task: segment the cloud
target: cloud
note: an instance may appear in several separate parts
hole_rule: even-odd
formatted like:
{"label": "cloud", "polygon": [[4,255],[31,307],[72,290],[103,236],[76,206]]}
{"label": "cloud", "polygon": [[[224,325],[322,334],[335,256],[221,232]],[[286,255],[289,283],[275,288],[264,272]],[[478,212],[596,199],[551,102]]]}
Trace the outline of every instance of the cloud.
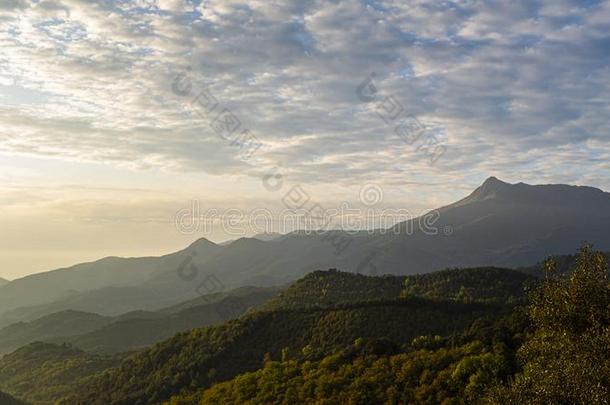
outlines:
{"label": "cloud", "polygon": [[[0,152],[82,161],[96,161],[143,170],[155,168],[178,172],[199,172],[257,177],[269,167],[281,164],[288,176],[303,184],[346,184],[373,179],[391,184],[425,181],[432,175],[440,182],[467,181],[499,168],[522,178],[543,176],[570,182],[595,181],[598,186],[610,187],[610,182],[596,174],[608,164],[600,157],[607,156],[610,72],[610,6],[605,2],[545,1],[485,1],[432,3],[423,1],[239,1],[143,0],[137,1],[17,0],[2,3],[0,22],[0,83],[22,89],[20,94],[45,94],[24,102],[22,97],[0,97]],[[223,107],[228,109],[265,144],[252,161],[243,162],[236,148],[216,134],[207,120],[193,113],[189,98],[172,93],[172,82],[179,73],[186,73],[194,92],[207,87]],[[417,146],[404,144],[394,131],[397,122],[385,123],[378,115],[380,102],[391,96],[437,134],[448,150],[432,169]],[[364,104],[356,95],[356,87],[373,71],[377,100]],[[559,170],[560,163],[576,162],[570,171]]]}

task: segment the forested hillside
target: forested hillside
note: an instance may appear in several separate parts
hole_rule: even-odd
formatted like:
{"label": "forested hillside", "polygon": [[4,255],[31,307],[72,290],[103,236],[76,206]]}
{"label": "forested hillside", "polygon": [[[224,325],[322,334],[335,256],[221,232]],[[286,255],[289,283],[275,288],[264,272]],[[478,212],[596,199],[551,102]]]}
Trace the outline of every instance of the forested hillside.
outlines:
{"label": "forested hillside", "polygon": [[53,404],[56,399],[70,394],[90,376],[107,369],[118,365],[125,355],[105,356],[91,355],[67,345],[56,345],[45,343],[32,343],[0,359],[0,389],[34,404]]}
{"label": "forested hillside", "polygon": [[448,270],[421,276],[399,277],[373,277],[330,270],[310,273],[264,306],[227,323],[181,333],[150,348],[134,353],[112,357],[91,355],[66,345],[32,344],[0,359],[0,389],[36,404],[155,404],[196,404],[345,403],[360,404],[395,403],[488,403],[499,404],[580,403],[603,404],[610,391],[610,318],[606,310],[610,304],[610,285],[605,258],[586,247],[576,259],[574,268],[564,276],[551,261],[547,273],[559,275],[542,280],[510,270],[490,268]]}
{"label": "forested hillside", "polygon": [[328,271],[317,271],[309,274],[297,281],[289,288],[265,305],[264,309],[271,310],[275,309],[329,307],[348,303],[392,300],[401,297],[415,297],[444,300],[502,302],[521,299],[525,296],[524,286],[535,281],[534,277],[513,270],[488,267],[483,268],[449,269],[426,274],[409,276],[370,276],[339,271],[332,269]]}
{"label": "forested hillside", "polygon": [[[188,387],[205,387],[261,367],[265,358],[279,359],[282,355],[295,359],[321,359],[351,344],[357,339],[384,339],[398,347],[408,347],[415,338],[422,336],[448,336],[465,330],[477,320],[495,318],[510,311],[511,306],[504,305],[506,294],[519,296],[530,278],[522,274],[500,269],[466,269],[443,271],[437,275],[409,278],[392,276],[374,277],[336,271],[315,272],[306,276],[258,311],[221,326],[197,330],[177,336],[129,359],[116,370],[111,370],[93,381],[76,395],[67,399],[65,403],[155,403],[167,399]],[[498,287],[501,293],[493,303],[489,299],[489,292]],[[498,276],[496,282],[482,287],[480,279],[487,280],[494,275]],[[418,294],[405,294],[405,286],[418,286]],[[472,295],[463,300],[459,293],[465,289]],[[499,276],[504,270],[514,277]],[[130,375],[144,376],[135,381]],[[448,299],[443,299],[440,292],[446,292]]]}
{"label": "forested hillside", "polygon": [[358,339],[351,345],[321,360],[295,359],[284,356],[280,359],[268,359],[258,371],[244,374],[200,392],[176,396],[166,403],[172,405],[301,403],[305,404],[324,403],[377,404],[388,403],[447,404],[456,403],[517,404],[607,404],[610,393],[610,280],[605,257],[585,247],[575,261],[569,277],[563,276],[555,262],[547,262],[547,274],[553,275],[531,290],[527,313],[516,307],[511,315],[501,317],[491,323],[483,320],[474,324],[467,330],[448,339],[440,337],[415,339],[409,347],[400,349],[388,341]]}

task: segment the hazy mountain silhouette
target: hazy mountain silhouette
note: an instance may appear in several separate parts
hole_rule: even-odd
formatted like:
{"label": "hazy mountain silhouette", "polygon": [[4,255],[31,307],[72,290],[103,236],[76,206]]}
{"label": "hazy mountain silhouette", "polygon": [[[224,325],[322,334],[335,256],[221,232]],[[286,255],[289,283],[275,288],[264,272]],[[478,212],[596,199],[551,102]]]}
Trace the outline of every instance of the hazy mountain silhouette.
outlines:
{"label": "hazy mountain silhouette", "polygon": [[[75,309],[112,315],[122,313],[135,308],[161,308],[193,297],[164,297],[163,291],[155,291],[150,288],[141,289],[141,285],[158,274],[177,269],[184,258],[190,255],[196,255],[194,263],[212,254],[221,247],[204,239],[200,239],[185,249],[171,254],[159,257],[128,258],[108,257],[100,260],[42,273],[30,275],[16,280],[4,286],[0,292],[0,325],[3,325],[2,314],[20,308],[17,312],[34,312],[34,316],[44,315],[32,306],[38,306],[44,312],[47,305],[53,303],[52,311],[48,313],[69,309]],[[106,302],[99,303],[102,298],[106,298]]]}
{"label": "hazy mountain silhouette", "polygon": [[264,241],[270,241],[275,240],[283,236],[282,234],[273,232],[270,232],[266,233],[262,233],[256,234],[253,238]]}
{"label": "hazy mountain silhouette", "polygon": [[111,322],[111,318],[101,316],[97,314],[69,310],[48,315],[31,322],[21,322],[10,325],[0,329],[0,355],[11,352],[18,348],[34,341],[40,341],[51,338],[60,337],[67,337],[72,335],[83,334],[102,327]]}
{"label": "hazy mountain silhouette", "polygon": [[137,309],[157,309],[205,294],[245,285],[269,286],[287,283],[317,269],[332,268],[369,274],[389,273],[402,275],[428,272],[448,267],[478,267],[482,266],[515,267],[529,266],[551,255],[572,254],[587,240],[598,250],[610,250],[610,194],[595,188],[563,185],[544,185],[510,184],[491,177],[464,199],[418,218],[399,224],[388,230],[352,233],[337,231],[318,233],[295,232],[266,241],[255,238],[242,238],[221,246],[202,238],[181,251],[160,257],[134,258],[108,258],[46,273],[32,275],[12,282],[0,289],[0,325],[30,317],[67,309],[72,309],[110,315]]}
{"label": "hazy mountain silhouette", "polygon": [[241,315],[251,308],[262,304],[277,295],[280,288],[243,287],[228,292],[212,294],[155,311],[134,311],[111,317],[87,312],[68,310],[53,313],[28,322],[16,322],[0,329],[0,356],[34,341],[43,341],[61,344],[70,343],[86,351],[102,353],[111,353],[132,350],[156,343],[179,332],[198,327],[218,324]]}
{"label": "hazy mountain silhouette", "polygon": [[0,287],[1,287],[9,283],[10,281],[0,277]]}
{"label": "hazy mountain silhouette", "polygon": [[378,265],[393,272],[401,270],[405,264],[414,265],[412,258],[418,255],[426,258],[419,270],[428,271],[431,262],[434,267],[492,265],[504,267],[525,266],[551,255],[570,254],[586,241],[591,243],[599,250],[610,250],[610,194],[595,188],[563,185],[546,185],[508,184],[491,176],[469,196],[453,204],[438,209],[439,219],[435,224],[441,236],[444,229],[451,229],[450,237],[430,237],[417,232],[411,236],[404,235],[405,223],[396,226],[401,232],[401,236],[384,247],[378,256]]}

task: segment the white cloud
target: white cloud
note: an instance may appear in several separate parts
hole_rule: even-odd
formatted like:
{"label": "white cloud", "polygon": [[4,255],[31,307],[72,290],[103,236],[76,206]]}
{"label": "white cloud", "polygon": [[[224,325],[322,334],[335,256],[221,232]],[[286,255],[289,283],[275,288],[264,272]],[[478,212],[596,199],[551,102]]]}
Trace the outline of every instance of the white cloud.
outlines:
{"label": "white cloud", "polygon": [[[49,96],[28,106],[11,104],[1,98],[0,151],[90,161],[101,161],[138,168],[157,166],[177,171],[233,172],[256,176],[263,169],[241,162],[233,149],[212,131],[206,121],[189,114],[186,101],[170,91],[173,78],[188,67],[194,89],[207,85],[222,104],[231,109],[267,146],[258,151],[258,164],[281,164],[300,182],[336,184],[374,176],[387,182],[419,180],[432,170],[442,179],[465,178],[464,171],[486,175],[495,162],[526,177],[536,164],[554,171],[567,152],[589,144],[590,163],[572,171],[570,181],[596,177],[601,187],[610,185],[594,175],[604,164],[596,158],[595,147],[608,140],[609,51],[608,4],[564,1],[469,2],[381,1],[204,1],[168,0],[120,2],[65,0],[44,0],[37,3],[24,1],[3,2],[0,35],[0,81]],[[375,115],[375,104],[364,104],[355,96],[356,87],[373,70],[379,97],[394,95],[407,110],[441,131],[448,151],[434,170]],[[516,160],[515,152],[539,150]]]}

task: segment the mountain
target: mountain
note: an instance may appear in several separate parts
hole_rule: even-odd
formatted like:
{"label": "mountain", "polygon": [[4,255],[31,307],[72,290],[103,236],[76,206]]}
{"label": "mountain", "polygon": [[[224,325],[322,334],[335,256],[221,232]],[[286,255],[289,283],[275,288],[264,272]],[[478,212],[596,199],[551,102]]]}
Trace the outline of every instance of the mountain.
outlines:
{"label": "mountain", "polygon": [[374,263],[393,272],[398,272],[407,263],[420,271],[450,266],[467,267],[485,265],[505,267],[518,267],[528,265],[549,256],[571,253],[580,247],[585,240],[592,243],[597,250],[610,250],[610,240],[607,236],[610,229],[610,194],[595,188],[563,185],[544,185],[510,184],[491,177],[467,197],[455,203],[438,209],[438,221],[433,225],[440,230],[450,230],[449,236],[436,235],[432,237],[416,231],[408,235],[412,222],[419,223],[421,219],[396,225],[393,230],[398,236],[381,247]]}
{"label": "mountain", "polygon": [[[120,367],[96,378],[75,397],[67,399],[66,403],[111,403],[111,398],[120,403],[156,403],[167,399],[169,394],[178,393],[188,386],[207,387],[214,381],[221,381],[241,373],[259,368],[264,357],[279,358],[284,353],[299,357],[304,354],[313,359],[327,355],[359,338],[384,338],[396,345],[404,344],[421,335],[444,335],[463,330],[477,319],[498,316],[509,309],[502,304],[478,300],[476,295],[468,302],[459,299],[408,297],[400,298],[400,287],[406,282],[404,277],[372,277],[334,271],[312,273],[296,283],[272,303],[259,310],[222,325],[181,334],[125,361]],[[477,290],[478,281],[484,273],[498,274],[497,269],[475,269],[444,272],[435,277],[435,281],[426,281],[428,274],[412,283],[421,286],[421,294],[434,297],[437,285],[452,286],[443,289],[456,297],[461,289]],[[497,280],[498,291],[522,294],[525,281],[530,278],[520,273],[504,270],[516,279],[503,286],[508,277]],[[315,302],[315,296],[326,296],[327,300],[312,306],[307,302]],[[345,293],[350,291],[369,291],[368,296]],[[139,375],[139,379],[125,383],[132,375]]]}
{"label": "mountain", "polygon": [[283,236],[282,234],[273,232],[269,232],[265,233],[261,233],[257,234],[252,238],[264,241],[272,241],[277,239]]}
{"label": "mountain", "polygon": [[[182,405],[250,403],[344,403],[365,404],[388,403],[605,403],[608,397],[609,335],[610,275],[603,255],[584,247],[567,277],[538,279],[512,270],[493,268],[457,269],[405,277],[390,276],[374,277],[336,271],[314,272],[299,280],[266,306],[225,324],[179,334],[146,350],[112,357],[91,355],[68,346],[34,343],[0,359],[0,389],[36,404],[151,404]],[[527,288],[530,301],[521,301]]]}
{"label": "mountain", "polygon": [[[263,241],[271,241],[279,238],[283,236],[282,234],[273,232],[263,232],[265,233],[260,233],[253,236],[252,238],[255,239]],[[235,238],[231,240],[227,240],[220,243],[218,244],[221,246],[225,246],[229,245],[234,242],[235,242]]]}
{"label": "mountain", "polygon": [[0,355],[11,352],[16,349],[34,341],[40,341],[53,338],[66,337],[79,334],[83,334],[100,328],[111,322],[111,318],[105,317],[95,314],[70,310],[49,315],[28,323],[22,322],[16,323],[0,329]]}
{"label": "mountain", "polygon": [[[507,269],[480,268],[476,269],[450,270],[425,275],[408,277],[393,276],[373,277],[337,271],[319,271],[306,275],[268,303],[236,319],[223,324],[181,333],[150,348],[134,353],[110,357],[88,354],[70,346],[34,343],[0,359],[0,386],[10,393],[16,394],[35,403],[53,403],[61,398],[64,404],[108,404],[159,403],[175,394],[208,387],[216,381],[228,380],[242,373],[259,369],[265,358],[279,359],[286,356],[303,360],[318,361],[352,344],[358,339],[383,339],[392,347],[411,347],[413,340],[422,336],[447,335],[465,332],[474,328],[479,332],[487,330],[485,319],[494,320],[511,310],[513,304],[505,304],[507,296],[522,297],[525,284],[535,278]],[[67,377],[84,364],[88,365],[78,377],[69,382]],[[401,296],[405,287],[414,287],[416,292]],[[175,310],[193,308],[186,303]],[[460,295],[461,291],[469,291],[469,296]]]}
{"label": "mountain", "polygon": [[262,304],[277,295],[278,289],[270,288],[244,287],[233,291],[214,294],[185,302],[156,312],[134,311],[114,317],[105,317],[98,314],[69,310],[47,315],[30,322],[19,322],[0,329],[0,355],[7,353],[34,341],[42,341],[60,344],[69,343],[73,346],[91,353],[116,353],[143,348],[168,338],[177,333],[194,328],[217,324],[238,317],[251,308]]}
{"label": "mountain", "polygon": [[355,273],[404,275],[429,272],[445,268],[491,266],[509,268],[528,266],[549,256],[573,253],[585,241],[591,242],[596,249],[610,251],[610,194],[595,188],[563,185],[545,185],[509,184],[491,176],[479,187],[463,199],[422,216],[396,225],[390,229],[349,233],[337,230],[324,232],[295,232],[267,241],[251,238],[242,238],[221,246],[201,238],[182,251],[160,257],[123,259],[112,258],[15,280],[0,290],[0,325],[39,317],[52,312],[69,309],[91,312],[112,316],[132,310],[155,310],[206,294],[246,285],[265,286],[287,284],[316,269],[337,268]]}
{"label": "mountain", "polygon": [[[30,275],[16,280],[4,286],[0,292],[0,326],[22,320],[32,320],[50,313],[71,309],[111,316],[137,309],[159,309],[198,296],[191,285],[179,278],[176,272],[185,258],[193,257],[194,265],[221,251],[222,247],[204,239],[200,239],[183,250],[167,255],[158,257],[128,258],[109,257],[94,262],[81,264],[66,268]],[[187,284],[172,295],[170,290],[157,290],[153,287],[142,285],[159,273],[165,274],[172,273],[174,284]]]}
{"label": "mountain", "polygon": [[48,339],[48,341],[56,343],[67,343],[91,353],[110,354],[145,348],[156,343],[169,338],[178,333],[211,325],[217,325],[240,316],[249,310],[262,304],[276,295],[278,290],[271,288],[257,288],[253,289],[242,289],[236,293],[224,294],[214,302],[206,303],[200,298],[198,305],[183,304],[185,307],[177,311],[173,309],[167,309],[157,312],[128,314],[118,317],[114,321],[95,330],[79,335],[68,337]]}
{"label": "mountain", "polygon": [[0,277],[0,287],[1,287],[9,283],[10,281]]}

